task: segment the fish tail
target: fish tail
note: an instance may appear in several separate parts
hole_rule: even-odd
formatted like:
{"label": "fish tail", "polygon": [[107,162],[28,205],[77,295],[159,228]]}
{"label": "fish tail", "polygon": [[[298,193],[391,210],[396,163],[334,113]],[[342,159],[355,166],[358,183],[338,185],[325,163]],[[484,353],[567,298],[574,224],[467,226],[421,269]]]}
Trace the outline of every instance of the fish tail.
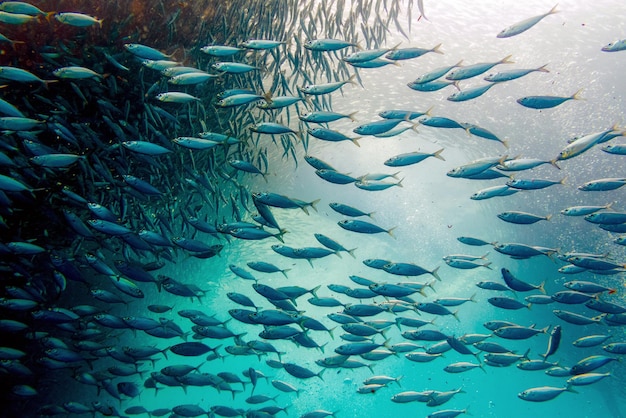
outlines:
{"label": "fish tail", "polygon": [[546,216],[545,219],[547,221],[549,221],[552,217],[552,215],[550,214]]}
{"label": "fish tail", "polygon": [[357,118],[356,120],[355,115],[359,112],[357,111],[353,112],[348,115],[348,117],[352,122],[357,122]]}
{"label": "fish tail", "polygon": [[453,85],[460,93],[461,90],[459,86],[459,82],[460,81],[456,80],[449,84]]}
{"label": "fish tail", "polygon": [[317,289],[318,291],[321,286],[322,285],[319,285],[309,291],[313,296],[317,298],[317,293],[316,295]]}
{"label": "fish tail", "polygon": [[354,252],[357,248],[356,247],[352,249],[347,251],[353,258],[356,258],[354,254]]}
{"label": "fish tail", "polygon": [[582,88],[580,89],[574,93],[571,97],[572,100],[585,100],[585,99],[580,97],[580,93],[581,93],[583,89]]}
{"label": "fish tail", "polygon": [[355,73],[356,74],[352,74],[347,81],[347,83],[349,83],[355,85],[358,83],[355,81],[357,74]]}
{"label": "fish tail", "polygon": [[374,215],[376,212],[374,211],[367,214],[367,215],[370,219],[374,219]]}
{"label": "fish tail", "polygon": [[350,138],[351,141],[358,147],[360,147],[360,143],[359,145],[358,140],[359,139],[362,137],[358,137],[354,138]]}
{"label": "fish tail", "polygon": [[395,239],[396,238],[393,233],[393,232],[397,227],[395,226],[386,231],[389,235]]}
{"label": "fish tail", "polygon": [[566,175],[562,180],[559,181],[559,184],[564,185],[566,185],[566,181],[567,177]]}
{"label": "fish tail", "polygon": [[437,266],[432,272],[429,273],[439,281],[441,281],[441,279],[439,275],[437,273],[440,267],[441,266]]}
{"label": "fish tail", "polygon": [[432,48],[431,52],[437,53],[440,54],[444,54],[440,49],[440,48],[442,44],[440,42],[439,44]]}
{"label": "fish tail", "polygon": [[559,165],[557,165],[557,161],[559,161],[555,158],[556,159],[553,159],[549,161],[551,165],[560,170],[561,169]]}
{"label": "fish tail", "polygon": [[536,69],[536,71],[543,72],[551,72],[546,68],[548,64],[546,64]]}
{"label": "fish tail", "polygon": [[545,281],[543,282],[539,285],[538,290],[539,290],[544,294],[546,294],[545,287]]}
{"label": "fish tail", "polygon": [[441,149],[435,152],[433,156],[436,158],[441,159],[439,160],[445,161],[445,158],[440,155],[444,150],[444,148]]}
{"label": "fish tail", "polygon": [[512,56],[513,55],[508,55],[500,61],[500,64],[508,64],[513,63],[515,62],[510,59]]}
{"label": "fish tail", "polygon": [[405,179],[403,178],[401,179],[396,183],[394,185],[399,187],[403,187],[402,182]]}
{"label": "fish tail", "polygon": [[292,269],[285,269],[281,270],[281,273],[286,277],[284,278],[288,278],[287,273],[287,271],[289,271]]}
{"label": "fish tail", "polygon": [[558,5],[558,2],[548,13],[548,15],[557,13],[560,11],[556,10],[556,9]]}
{"label": "fish tail", "polygon": [[317,199],[309,203],[309,207],[310,205],[312,209],[316,211],[314,212],[318,212],[318,211],[316,207],[316,204],[320,202],[321,199]]}
{"label": "fish tail", "polygon": [[459,323],[460,321],[460,320],[458,316],[458,312],[460,311],[456,310],[458,311],[454,311],[452,314]]}

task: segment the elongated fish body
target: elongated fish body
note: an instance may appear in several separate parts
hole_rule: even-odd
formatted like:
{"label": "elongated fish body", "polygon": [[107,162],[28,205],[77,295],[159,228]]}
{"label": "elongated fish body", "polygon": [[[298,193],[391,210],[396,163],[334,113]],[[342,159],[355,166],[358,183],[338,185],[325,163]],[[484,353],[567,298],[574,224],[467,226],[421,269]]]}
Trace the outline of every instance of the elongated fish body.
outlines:
{"label": "elongated fish body", "polygon": [[402,180],[395,183],[393,182],[389,182],[374,180],[367,180],[361,179],[355,182],[355,186],[363,190],[374,191],[378,191],[385,190],[394,186],[402,187]]}
{"label": "elongated fish body", "polygon": [[251,39],[241,43],[244,48],[256,50],[266,50],[275,48],[280,45],[286,43],[282,41],[269,40],[261,39]]}
{"label": "elongated fish body", "polygon": [[251,71],[258,70],[259,68],[247,64],[234,62],[219,62],[211,65],[214,70],[231,74],[243,74]]}
{"label": "elongated fish body", "polygon": [[405,60],[417,58],[430,52],[438,53],[439,54],[444,54],[439,49],[441,45],[440,43],[431,49],[415,47],[396,49],[389,52],[384,57],[391,60]]}
{"label": "elongated fish body", "polygon": [[522,292],[532,291],[535,290],[539,290],[543,293],[545,293],[544,282],[539,285],[534,285],[523,281],[517,278],[506,268],[502,268],[501,272],[503,279],[509,288],[515,291]]}
{"label": "elongated fish body", "polygon": [[224,108],[234,107],[238,106],[245,105],[264,99],[265,98],[261,95],[250,93],[239,93],[229,96],[225,97],[219,100],[216,104],[216,106]]}
{"label": "elongated fish body", "polygon": [[465,236],[460,236],[462,237],[457,237],[457,240],[462,243],[467,245],[474,246],[482,246],[489,245],[492,243],[477,238]]}
{"label": "elongated fish body", "polygon": [[138,153],[152,156],[156,156],[166,154],[172,151],[157,144],[146,141],[126,141],[122,142],[122,146],[130,150]]}
{"label": "elongated fish body", "polygon": [[354,112],[350,114],[345,114],[329,111],[313,111],[315,112],[306,113],[299,115],[299,119],[305,122],[312,123],[328,123],[339,120],[344,118],[348,118],[355,122],[354,115],[358,112]]}
{"label": "elongated fish body", "polygon": [[202,83],[214,79],[219,76],[198,71],[196,72],[190,72],[182,74],[176,75],[168,79],[168,83],[175,85],[194,85]]}
{"label": "elongated fish body", "polygon": [[585,216],[596,212],[604,209],[607,210],[613,205],[610,203],[602,206],[577,206],[569,207],[560,211],[560,213],[566,216]]}
{"label": "elongated fish body", "polygon": [[611,376],[611,372],[607,373],[586,373],[577,375],[572,377],[567,380],[568,385],[579,386],[587,385],[595,383],[607,377]]}
{"label": "elongated fish body", "polygon": [[396,61],[390,61],[385,59],[379,58],[363,62],[352,63],[348,63],[352,66],[358,68],[380,68],[389,65],[400,65],[395,62]]}
{"label": "elongated fish body", "polygon": [[575,346],[581,348],[586,348],[598,346],[602,344],[606,341],[612,336],[608,335],[590,335],[583,337],[579,338],[571,343]]}
{"label": "elongated fish body", "polygon": [[560,325],[556,325],[551,331],[547,349],[545,353],[541,355],[544,359],[544,361],[548,359],[549,356],[554,354],[558,350],[562,336],[562,329]]}
{"label": "elongated fish body", "polygon": [[392,157],[384,162],[384,165],[394,167],[405,166],[419,163],[429,157],[434,157],[443,161],[446,160],[440,155],[443,150],[443,148],[433,153],[428,153],[414,152],[396,155],[397,156]]}
{"label": "elongated fish body", "polygon": [[506,159],[506,155],[501,157],[489,157],[476,160],[462,166],[457,167],[447,172],[446,175],[450,177],[459,178],[459,177],[464,178],[482,173],[488,169],[494,167],[502,162]]}
{"label": "elongated fish body", "polygon": [[624,144],[609,144],[602,147],[601,150],[610,154],[621,155],[626,155],[626,145]]}
{"label": "elongated fish body", "polygon": [[498,61],[489,63],[479,63],[461,67],[457,69],[450,72],[445,78],[448,80],[452,80],[457,81],[466,79],[471,78],[484,73],[499,64],[503,64],[512,63],[510,60],[510,55]]}
{"label": "elongated fish body", "polygon": [[577,363],[571,368],[571,375],[579,375],[591,372],[613,361],[617,361],[618,359],[614,357],[610,357],[602,355],[592,355],[581,360]]}
{"label": "elongated fish body", "polygon": [[355,79],[355,75],[353,75],[347,80],[314,85],[307,85],[302,87],[298,87],[298,90],[305,94],[312,95],[322,95],[331,93],[339,89],[346,84],[355,84],[354,77]]}
{"label": "elongated fish body", "polygon": [[580,100],[579,94],[580,90],[571,96],[566,97],[556,96],[528,96],[518,99],[517,102],[523,106],[528,108],[539,109],[546,109],[555,107],[567,101],[572,100]]}
{"label": "elongated fish body", "polygon": [[253,198],[263,204],[274,207],[290,209],[295,208],[299,208],[308,214],[307,206],[316,210],[315,206],[320,199],[310,202],[305,202],[298,199],[293,199],[286,196],[273,193],[253,193]]}
{"label": "elongated fish body", "polygon": [[530,304],[525,304],[518,301],[514,299],[506,297],[493,297],[488,299],[488,302],[494,306],[504,309],[511,310],[517,310],[523,308],[530,308]]}
{"label": "elongated fish body", "polygon": [[482,95],[487,92],[487,91],[496,84],[485,84],[487,85],[479,86],[462,90],[451,95],[446,99],[454,102],[459,102],[474,99]]}
{"label": "elongated fish body", "polygon": [[582,185],[578,187],[578,190],[585,191],[608,191],[618,189],[626,184],[626,178],[605,178],[587,182]]}
{"label": "elongated fish body", "polygon": [[49,154],[45,155],[40,155],[30,158],[30,161],[34,164],[42,167],[51,168],[66,168],[72,165],[82,158],[82,156],[73,154]]}
{"label": "elongated fish body", "polygon": [[533,224],[539,221],[544,220],[548,221],[551,217],[551,215],[545,216],[541,216],[519,211],[507,211],[497,214],[498,218],[510,223],[517,224]]}
{"label": "elongated fish body", "polygon": [[406,85],[411,89],[416,91],[427,92],[437,91],[452,85],[458,89],[458,86],[455,81],[445,81],[433,80],[433,81],[417,83],[418,82],[411,82]]}
{"label": "elongated fish body", "polygon": [[343,204],[335,202],[332,202],[328,205],[335,211],[346,216],[354,217],[367,216],[371,218],[374,212],[370,212],[368,213],[361,210],[348,205]]}
{"label": "elongated fish body", "polygon": [[383,133],[388,131],[396,127],[400,123],[404,121],[403,119],[385,119],[361,125],[353,129],[353,132],[359,135],[374,135]]}
{"label": "elongated fish body", "polygon": [[451,119],[445,117],[431,116],[433,117],[427,116],[418,121],[423,125],[438,128],[449,128],[447,129],[455,128],[466,129],[463,125]]}
{"label": "elongated fish body", "polygon": [[569,386],[564,388],[544,386],[542,387],[531,388],[519,393],[518,396],[519,398],[527,401],[536,402],[542,402],[554,399],[555,398],[562,393],[568,391],[572,391]]}
{"label": "elongated fish body", "polygon": [[526,327],[514,325],[500,327],[494,330],[494,334],[502,338],[513,340],[520,340],[527,339],[531,337],[540,333],[547,333],[548,327],[542,329],[538,329],[531,327]]}
{"label": "elongated fish body", "polygon": [[526,258],[534,256],[543,255],[549,255],[554,251],[543,251],[537,247],[531,246],[525,244],[513,243],[502,243],[494,246],[494,249],[499,252],[516,258]]}
{"label": "elongated fish body", "polygon": [[306,131],[312,136],[321,140],[333,142],[350,141],[359,147],[357,140],[361,137],[351,138],[338,131],[328,129],[324,128],[313,128]]}
{"label": "elongated fish body", "polygon": [[505,171],[522,171],[530,169],[546,164],[550,164],[558,168],[553,160],[546,160],[530,158],[525,159],[516,159],[508,160],[504,161],[496,167],[498,170]]}
{"label": "elongated fish body", "polygon": [[614,293],[615,289],[608,287],[602,285],[594,282],[584,281],[570,281],[565,283],[564,282],[564,286],[572,290],[576,290],[577,291],[586,293],[595,294],[605,292]]}
{"label": "elongated fish body", "polygon": [[427,83],[433,81],[443,76],[447,73],[453,69],[461,66],[462,60],[457,63],[453,65],[449,66],[441,67],[433,70],[420,76],[412,82],[416,84]]}
{"label": "elongated fish body", "polygon": [[392,232],[395,227],[388,230],[386,230],[378,226],[368,222],[357,220],[343,220],[338,222],[338,225],[344,229],[354,232],[362,233],[366,234],[387,233],[393,236]]}
{"label": "elongated fish body", "polygon": [[274,122],[260,122],[260,123],[250,126],[250,130],[257,133],[262,134],[278,135],[283,134],[297,134],[298,132],[284,125]]}
{"label": "elongated fish body", "polygon": [[326,39],[315,39],[305,42],[303,46],[308,50],[321,52],[336,51],[352,46],[356,47],[358,45],[344,40],[324,38]]}
{"label": "elongated fish body", "polygon": [[207,150],[213,148],[221,143],[214,141],[206,139],[193,137],[177,137],[172,140],[175,144],[187,149],[194,150]]}
{"label": "elongated fish body", "polygon": [[23,69],[14,67],[6,66],[0,66],[0,79],[23,83],[34,83],[45,84],[46,81]]}
{"label": "elongated fish body", "polygon": [[425,274],[430,274],[438,280],[441,280],[437,273],[439,267],[435,268],[434,270],[430,271],[422,267],[412,263],[389,263],[382,266],[382,269],[387,272],[395,275],[410,276],[417,276]]}
{"label": "elongated fish body", "polygon": [[619,224],[626,223],[626,213],[622,212],[596,212],[583,217],[586,221],[597,224]]}
{"label": "elongated fish body", "polygon": [[180,92],[170,92],[166,93],[160,93],[154,97],[161,102],[172,103],[188,103],[194,101],[199,101],[200,99],[196,97],[186,93]]}
{"label": "elongated fish body", "polygon": [[348,63],[354,64],[355,63],[361,63],[373,60],[382,56],[389,52],[397,49],[397,46],[392,48],[378,48],[376,49],[359,51],[349,55],[342,58],[342,60]]}
{"label": "elongated fish body", "polygon": [[241,48],[229,46],[219,45],[208,45],[200,48],[201,51],[209,55],[217,57],[225,57],[234,55],[245,50]]}
{"label": "elongated fish body", "polygon": [[490,74],[484,78],[485,81],[492,82],[500,82],[509,81],[520,78],[529,74],[533,72],[548,72],[550,71],[546,68],[547,64],[540,67],[532,69],[515,69],[498,72],[499,73]]}
{"label": "elongated fish body", "polygon": [[568,323],[576,325],[582,325],[599,324],[602,318],[601,316],[592,318],[579,314],[567,311],[561,310],[553,310],[553,313],[559,318]]}
{"label": "elongated fish body", "polygon": [[37,120],[29,118],[19,117],[0,117],[0,129],[4,130],[15,131],[26,131],[43,126],[44,122]]}
{"label": "elongated fish body", "polygon": [[97,19],[91,16],[85,14],[72,12],[65,12],[61,13],[58,13],[54,16],[56,20],[64,24],[77,27],[87,27],[92,26],[96,24],[101,27],[103,20],[101,19]]}
{"label": "elongated fish body", "polygon": [[531,28],[547,16],[554,14],[559,12],[556,9],[557,5],[555,5],[549,12],[529,18],[508,27],[502,30],[497,36],[497,38],[506,38],[514,36],[522,33],[526,31]]}
{"label": "elongated fish body", "polygon": [[357,179],[347,174],[340,173],[336,171],[332,170],[315,170],[315,174],[327,181],[331,183],[340,184],[345,184],[354,183]]}
{"label": "elongated fish body", "polygon": [[605,52],[615,52],[619,51],[626,50],[626,39],[622,39],[624,40],[620,40],[613,42],[612,42],[604,46],[601,50]]}
{"label": "elongated fish body", "polygon": [[522,190],[537,190],[560,184],[564,184],[565,178],[558,181],[539,179],[514,179],[507,182],[506,185],[510,187]]}
{"label": "elongated fish body", "polygon": [[73,79],[71,80],[80,79],[97,79],[99,80],[103,78],[103,76],[90,69],[84,67],[76,66],[71,66],[69,67],[65,67],[59,68],[53,71],[53,74],[57,77],[63,79]]}
{"label": "elongated fish body", "polygon": [[275,96],[277,97],[266,98],[264,103],[257,104],[257,108],[258,107],[264,110],[280,109],[291,105],[304,100],[303,98],[291,96]]}

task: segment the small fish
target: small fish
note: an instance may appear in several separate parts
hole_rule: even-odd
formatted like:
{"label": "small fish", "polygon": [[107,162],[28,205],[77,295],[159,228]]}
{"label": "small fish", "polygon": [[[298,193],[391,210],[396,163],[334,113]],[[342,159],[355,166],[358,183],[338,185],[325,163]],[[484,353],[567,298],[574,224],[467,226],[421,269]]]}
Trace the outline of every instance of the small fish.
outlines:
{"label": "small fish", "polygon": [[64,12],[55,14],[55,19],[64,24],[77,27],[88,27],[97,24],[101,29],[102,25],[103,19],[99,19],[85,14],[72,12]]}
{"label": "small fish", "polygon": [[487,63],[479,63],[461,67],[459,69],[451,71],[445,78],[448,80],[456,81],[463,80],[474,77],[478,75],[482,74],[497,65],[501,64],[505,64],[514,63],[510,60],[511,56],[510,54],[499,61]]}
{"label": "small fish", "polygon": [[384,229],[378,226],[368,222],[357,220],[343,220],[338,222],[338,225],[342,228],[354,232],[369,234],[386,233],[393,237],[392,231],[397,227],[395,227],[388,229]]}
{"label": "small fish", "polygon": [[508,27],[502,30],[497,36],[497,38],[506,38],[514,36],[522,33],[526,31],[531,28],[543,19],[548,16],[552,14],[558,13],[557,9],[556,11],[557,4],[548,12],[540,15],[529,18]]}
{"label": "small fish", "polygon": [[528,96],[518,99],[517,98],[517,102],[523,106],[528,108],[539,109],[543,109],[552,108],[557,106],[567,101],[572,100],[582,100],[579,95],[582,90],[578,90],[577,92],[572,95],[567,97],[553,96]]}
{"label": "small fish", "polygon": [[604,46],[601,50],[605,52],[615,52],[619,51],[626,50],[626,39],[622,39],[624,40],[620,40],[613,42],[612,42]]}
{"label": "small fish", "polygon": [[446,160],[440,155],[444,150],[443,148],[433,153],[427,153],[415,152],[400,154],[390,158],[383,163],[387,166],[396,167],[401,166],[405,166],[419,163],[429,157],[434,157],[443,161]]}
{"label": "small fish", "polygon": [[518,398],[528,401],[537,402],[541,402],[551,400],[555,398],[562,393],[567,391],[572,392],[575,391],[568,386],[564,388],[544,386],[541,387],[531,388],[523,391],[518,394]]}

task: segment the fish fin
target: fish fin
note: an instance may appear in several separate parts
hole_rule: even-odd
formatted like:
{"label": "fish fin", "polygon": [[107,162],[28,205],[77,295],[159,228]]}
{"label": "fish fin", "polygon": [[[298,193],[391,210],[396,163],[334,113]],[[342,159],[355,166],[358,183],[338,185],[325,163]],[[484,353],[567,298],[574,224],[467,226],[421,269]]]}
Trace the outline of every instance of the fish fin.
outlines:
{"label": "fish fin", "polygon": [[453,85],[460,93],[461,90],[459,86],[459,81],[457,80],[449,84]]}
{"label": "fish fin", "polygon": [[552,215],[550,214],[546,216],[545,219],[547,221],[549,221],[552,217]]}
{"label": "fish fin", "polygon": [[431,51],[432,52],[440,54],[444,54],[440,49],[440,48],[442,44],[443,43],[439,43],[439,44],[432,48]]}
{"label": "fish fin", "polygon": [[439,281],[441,281],[441,279],[439,275],[437,273],[440,267],[441,266],[437,266],[432,272],[429,273]]}
{"label": "fish fin", "polygon": [[356,120],[355,115],[359,112],[357,111],[353,112],[348,115],[348,117],[352,122],[357,122],[357,118]]}
{"label": "fish fin", "polygon": [[536,69],[535,71],[544,72],[551,72],[546,68],[548,64],[546,64]]}
{"label": "fish fin", "polygon": [[506,64],[515,63],[514,61],[510,60],[510,59],[512,55],[508,55],[499,62],[501,64]]}
{"label": "fish fin", "polygon": [[561,169],[560,166],[557,165],[557,161],[559,161],[555,158],[556,159],[553,159],[549,161],[551,165],[560,170]]}
{"label": "fish fin", "polygon": [[357,248],[356,247],[352,249],[347,251],[353,258],[356,258],[354,254],[354,252]]}
{"label": "fish fin", "polygon": [[546,294],[545,287],[544,288],[545,284],[545,281],[541,283],[538,288],[543,294]]}
{"label": "fish fin", "polygon": [[399,187],[403,187],[402,182],[405,179],[403,178],[401,179],[396,183],[394,185]]}
{"label": "fish fin", "polygon": [[584,98],[580,97],[580,93],[581,93],[583,89],[581,88],[573,94],[570,98],[573,100],[585,100]]}
{"label": "fish fin", "polygon": [[444,148],[441,149],[435,152],[433,156],[436,158],[441,159],[439,160],[445,161],[445,157],[444,159],[440,154],[444,151]]}
{"label": "fish fin", "polygon": [[558,3],[546,14],[548,15],[557,13],[560,11],[556,10],[556,9],[558,5]]}
{"label": "fish fin", "polygon": [[360,143],[359,145],[358,140],[359,139],[362,137],[358,137],[354,138],[350,138],[351,141],[358,147],[360,147]]}
{"label": "fish fin", "polygon": [[319,285],[309,291],[313,296],[317,298],[317,293],[316,295],[317,289],[318,291],[321,286],[322,285]]}
{"label": "fish fin", "polygon": [[320,202],[321,199],[317,199],[313,201],[309,203],[309,204],[314,211],[317,212],[318,212],[317,207],[316,209],[316,204]]}
{"label": "fish fin", "polygon": [[566,181],[567,177],[566,175],[562,180],[559,181],[559,184],[564,185],[566,185]]}
{"label": "fish fin", "polygon": [[284,278],[288,278],[287,273],[287,271],[289,271],[292,269],[285,269],[281,270],[281,273],[286,277]]}
{"label": "fish fin", "polygon": [[352,74],[346,82],[351,84],[355,85],[358,83],[355,80],[357,75],[356,73],[354,74]]}

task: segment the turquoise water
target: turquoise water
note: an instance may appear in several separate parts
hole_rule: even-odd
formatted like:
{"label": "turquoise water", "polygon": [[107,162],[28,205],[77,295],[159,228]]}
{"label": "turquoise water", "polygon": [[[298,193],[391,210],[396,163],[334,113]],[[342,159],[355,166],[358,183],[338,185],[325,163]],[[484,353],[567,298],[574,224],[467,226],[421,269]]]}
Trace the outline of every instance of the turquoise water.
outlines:
{"label": "turquoise water", "polygon": [[[564,334],[558,350],[549,360],[567,367],[590,355],[609,355],[600,347],[581,349],[571,343],[582,336],[601,333],[611,334],[610,342],[626,341],[622,327],[605,325],[576,326],[560,320],[550,311],[561,308],[593,317],[598,313],[582,306],[554,304],[513,311],[495,308],[486,299],[506,294],[479,289],[475,283],[488,280],[502,282],[500,268],[508,268],[520,279],[536,284],[544,282],[547,295],[561,291],[568,280],[592,280],[618,290],[600,298],[623,305],[623,275],[605,276],[587,272],[567,277],[556,271],[566,263],[545,255],[517,261],[489,247],[469,247],[457,241],[458,236],[474,236],[490,242],[516,242],[556,249],[561,253],[572,251],[607,254],[612,261],[623,263],[625,250],[612,242],[617,237],[581,219],[558,214],[566,206],[614,204],[614,210],[623,211],[624,191],[582,192],[576,187],[593,179],[624,176],[622,156],[606,154],[598,145],[577,158],[559,162],[560,170],[548,165],[514,175],[518,178],[566,179],[563,185],[482,201],[469,199],[474,192],[506,181],[457,179],[445,175],[448,171],[478,158],[499,156],[553,159],[572,137],[600,131],[624,123],[626,88],[623,79],[626,52],[602,53],[605,44],[625,37],[626,8],[618,1],[560,2],[557,14],[550,15],[526,32],[509,39],[495,38],[500,30],[527,17],[547,12],[554,5],[535,0],[526,2],[477,2],[461,6],[456,2],[424,2],[427,19],[418,20],[417,4],[395,3],[355,3],[351,9],[373,7],[382,19],[398,10],[397,20],[410,39],[398,32],[393,18],[384,32],[373,12],[366,23],[356,13],[337,30],[320,10],[333,10],[338,4],[310,3],[291,6],[303,14],[291,28],[293,10],[247,29],[226,20],[224,33],[202,27],[202,38],[178,39],[189,32],[170,30],[157,46],[186,65],[206,67],[213,61],[193,48],[211,43],[207,30],[219,41],[233,46],[247,39],[271,37],[289,42],[275,50],[287,81],[298,67],[314,84],[343,79],[355,72],[331,54],[315,55],[298,46],[311,36],[356,39],[365,47],[433,47],[441,42],[443,54],[430,54],[383,68],[358,70],[360,81],[332,94],[332,111],[355,114],[358,121],[340,120],[329,127],[352,137],[355,126],[379,119],[377,113],[387,109],[432,110],[432,114],[483,126],[508,141],[509,148],[458,129],[439,129],[422,126],[392,138],[362,137],[357,148],[352,142],[330,143],[308,136],[308,149],[295,139],[286,158],[280,139],[248,132],[251,122],[278,121],[305,132],[294,107],[271,114],[252,107],[230,111],[213,107],[215,93],[235,86],[267,91],[276,79],[275,57],[265,52],[247,52],[236,59],[262,67],[258,76],[225,75],[205,87],[171,88],[201,97],[200,105],[162,106],[178,118],[180,126],[164,123],[159,127],[166,141],[205,130],[227,133],[246,141],[244,146],[193,152],[172,147],[174,156],[152,165],[132,154],[94,152],[112,168],[116,157],[126,159],[121,165],[168,192],[160,198],[138,199],[116,185],[96,185],[74,190],[120,211],[120,199],[130,201],[124,224],[135,231],[151,227],[147,220],[167,212],[174,230],[170,233],[224,246],[219,256],[201,260],[180,249],[168,252],[173,259],[152,274],[168,276],[203,290],[202,299],[175,296],[147,283],[137,283],[146,297],[135,300],[117,291],[130,304],[115,307],[93,299],[82,284],[70,281],[66,291],[40,305],[49,308],[89,304],[121,317],[129,315],[171,319],[182,328],[188,341],[193,341],[190,322],[176,312],[195,308],[222,321],[245,342],[257,339],[262,327],[229,320],[228,310],[240,307],[226,297],[230,291],[245,294],[262,310],[274,307],[228,267],[232,264],[246,268],[247,262],[266,261],[288,270],[287,275],[252,272],[259,282],[272,287],[296,285],[309,289],[319,286],[319,297],[335,297],[344,304],[360,302],[332,291],[326,286],[336,284],[357,287],[348,277],[355,274],[378,282],[433,281],[432,275],[408,278],[369,268],[361,261],[372,258],[417,264],[429,270],[437,269],[441,280],[414,298],[418,303],[444,297],[475,297],[475,301],[458,306],[457,317],[437,317],[429,327],[457,337],[469,333],[488,333],[482,323],[498,319],[539,328],[561,326]],[[237,356],[227,354],[225,347],[235,345],[233,338],[201,340],[218,351],[222,359],[159,354],[138,366],[142,374],[124,378],[112,377],[105,371],[117,361],[100,353],[75,350],[91,361],[56,370],[40,366],[33,360],[43,355],[42,343],[20,336],[14,341],[30,353],[24,363],[34,370],[36,378],[15,378],[40,392],[34,397],[4,396],[17,408],[3,413],[12,417],[22,405],[33,417],[40,406],[79,402],[92,408],[92,401],[113,407],[115,416],[130,416],[126,409],[140,405],[151,411],[192,403],[207,411],[216,404],[245,410],[275,404],[296,418],[319,408],[346,417],[426,416],[442,409],[466,409],[477,417],[588,417],[625,415],[623,363],[614,361],[598,370],[612,376],[546,402],[533,403],[518,399],[518,392],[541,386],[565,387],[565,379],[511,366],[449,374],[442,369],[453,362],[478,360],[451,350],[429,363],[410,362],[402,353],[354,370],[328,368],[320,378],[300,379],[266,364],[266,359],[279,359],[276,354]],[[277,239],[249,241],[197,232],[182,221],[181,209],[215,224],[233,222],[231,196],[246,222],[255,208],[248,194],[267,191],[310,202],[319,199],[315,210],[271,209],[277,221],[286,231],[284,244],[293,247],[321,247],[312,234],[321,233],[356,251],[354,259],[344,252],[309,262],[282,257],[271,249]],[[510,54],[515,64],[497,66],[486,74],[510,68],[536,68],[546,64],[550,73],[536,73],[498,85],[479,98],[459,104],[445,100],[455,88],[426,93],[410,90],[406,84],[432,69],[461,61],[465,64],[497,61]],[[233,372],[247,382],[242,373],[252,367],[268,377],[259,379],[253,394],[277,398],[257,406],[245,402],[252,393],[249,383],[236,395],[210,387],[143,387],[150,374],[172,364],[193,364],[203,373]],[[100,235],[92,242],[65,231],[68,238],[45,249],[62,253],[80,267],[90,286],[115,291],[106,277],[94,274],[83,258],[86,252],[98,252],[109,265],[123,257],[143,264],[168,255],[132,250],[118,239]],[[335,331],[307,331],[323,350],[301,347],[289,340],[270,341],[282,354],[279,360],[322,372],[315,361],[334,354],[333,350],[343,343],[341,328],[326,316],[342,308],[311,306],[308,294],[297,299],[297,309]],[[131,36],[105,47],[108,52],[133,69],[128,75],[98,64],[98,72],[110,71],[122,89],[102,96],[119,106],[141,100],[138,85],[146,92],[159,77],[138,70],[139,65],[122,47],[123,42],[140,42]],[[322,159],[340,172],[356,176],[374,173],[397,173],[403,185],[376,192],[324,182],[304,160],[305,153]],[[107,347],[155,346],[165,350],[184,339],[160,339],[132,329],[116,330],[100,327],[87,315],[76,327],[94,327],[106,332],[98,342]],[[330,202],[344,203],[374,214],[371,221],[394,234],[365,235],[343,230],[336,223],[346,218],[330,209]],[[390,397],[403,391],[452,390],[463,390],[442,406],[392,402]],[[7,242],[18,240],[16,230],[23,226],[19,240],[35,239],[35,243],[51,242],[35,222],[19,213],[8,217],[9,229],[2,238]],[[98,377],[99,383],[129,381],[140,387],[140,396],[113,398],[106,390],[80,383],[73,377],[83,371]],[[268,159],[267,179],[245,173],[233,174],[225,156],[262,155]],[[528,94],[569,96],[581,88],[581,99],[540,111],[521,107],[515,100]],[[523,341],[488,339],[535,360],[546,351],[549,336],[542,334]],[[187,186],[189,166],[207,173],[221,199],[202,189],[220,209],[212,208]],[[2,173],[25,180],[76,185],[70,172],[27,171],[23,166]],[[397,169],[382,165],[389,157],[411,151],[432,152],[442,148],[445,161],[430,158],[418,164]],[[450,254],[486,255],[491,268],[464,270],[448,267],[441,258]],[[533,225],[513,225],[497,219],[497,213],[514,209],[553,217]],[[403,378],[373,393],[358,394],[363,381],[374,374]],[[53,212],[72,207],[86,221],[89,214],[57,198],[57,190],[38,201]],[[70,331],[28,321],[28,326],[73,345]],[[49,265],[40,254],[33,258],[7,257],[4,266],[15,260],[25,266]],[[277,391],[268,381],[280,379],[300,388],[299,395]],[[384,335],[390,345],[405,341],[394,325]],[[146,307],[156,304],[169,305],[173,310],[162,314],[151,313]],[[478,77],[460,83],[462,90],[484,84]],[[99,88],[76,82],[95,101]],[[410,311],[399,315],[430,320],[436,316]],[[71,95],[51,85],[54,101]],[[385,312],[373,318],[395,321],[397,315]],[[102,113],[96,110],[90,123],[97,129]],[[265,16],[260,4],[250,3],[250,10]],[[19,90],[6,94],[8,101],[17,100]],[[26,319],[26,315],[11,312],[6,318]],[[48,79],[48,62],[38,74]],[[55,232],[68,226],[57,218]],[[173,17],[155,12],[154,21]],[[93,57],[82,56],[82,60],[93,65]],[[362,25],[373,29],[364,35]],[[296,85],[306,83],[300,74]]]}

